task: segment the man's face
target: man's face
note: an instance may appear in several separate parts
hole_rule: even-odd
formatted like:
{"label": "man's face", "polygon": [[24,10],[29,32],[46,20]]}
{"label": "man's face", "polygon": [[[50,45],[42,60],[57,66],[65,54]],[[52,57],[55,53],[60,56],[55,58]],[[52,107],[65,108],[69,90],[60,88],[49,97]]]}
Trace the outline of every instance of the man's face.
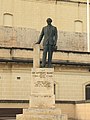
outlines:
{"label": "man's face", "polygon": [[51,21],[47,21],[47,24],[50,25],[51,25]]}
{"label": "man's face", "polygon": [[52,21],[52,19],[50,18],[47,19],[47,24],[50,25],[51,25]]}

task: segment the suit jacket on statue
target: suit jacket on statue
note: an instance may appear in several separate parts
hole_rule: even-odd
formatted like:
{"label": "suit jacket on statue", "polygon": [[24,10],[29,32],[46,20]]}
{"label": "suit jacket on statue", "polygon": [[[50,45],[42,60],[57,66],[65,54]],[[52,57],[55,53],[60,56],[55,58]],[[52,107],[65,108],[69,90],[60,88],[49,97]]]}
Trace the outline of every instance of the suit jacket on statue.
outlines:
{"label": "suit jacket on statue", "polygon": [[[43,38],[43,46],[46,46],[46,45],[56,45],[57,42],[57,28],[51,25],[47,25],[47,26],[43,27],[42,31],[41,32],[38,43],[40,43],[42,39]],[[44,38],[43,37],[44,37]]]}

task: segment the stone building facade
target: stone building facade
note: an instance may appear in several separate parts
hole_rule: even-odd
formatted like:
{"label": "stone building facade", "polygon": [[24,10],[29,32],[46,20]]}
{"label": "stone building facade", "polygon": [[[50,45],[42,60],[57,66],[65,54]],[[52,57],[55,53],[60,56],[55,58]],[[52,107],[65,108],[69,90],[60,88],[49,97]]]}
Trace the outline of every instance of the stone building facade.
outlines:
{"label": "stone building facade", "polygon": [[[89,120],[90,115],[89,114],[89,105],[90,94],[88,94],[88,90],[90,90],[90,53],[86,52],[65,51],[64,51],[62,51],[58,50],[58,51],[54,53],[53,60],[52,62],[54,67],[54,91],[56,103],[56,108],[60,107],[63,114],[67,114],[69,119],[74,120],[72,119],[79,120]],[[32,49],[22,48],[6,48],[2,47],[0,50],[0,98],[0,106],[1,110],[7,108],[9,108],[9,110],[15,109],[19,110],[23,108],[25,109],[29,107],[30,94],[31,74],[31,70],[33,66],[32,64],[33,60],[32,59],[34,54],[33,53]],[[41,56],[42,56],[42,51],[40,52]],[[16,112],[12,114],[10,115],[12,115],[16,113]]]}
{"label": "stone building facade", "polygon": [[[0,112],[3,109],[9,108],[9,110],[13,111],[12,109],[19,110],[19,114],[23,108],[28,108],[28,104],[30,97],[30,91],[31,69],[33,66],[33,45],[37,40],[42,27],[46,24],[46,17],[53,17],[53,23],[58,29],[58,50],[54,53],[52,62],[54,67],[55,72],[54,79],[55,84],[54,85],[54,92],[56,99],[56,107],[60,107],[63,114],[67,114],[70,120],[89,120],[90,116],[90,102],[89,104],[90,96],[90,54],[87,50],[87,37],[86,28],[87,24],[86,15],[86,0],[48,0],[42,0],[44,1],[36,0],[8,0],[8,2],[5,0],[0,0],[0,17],[1,15],[0,24]],[[40,56],[42,59],[42,44],[41,49]]]}
{"label": "stone building facade", "polygon": [[47,23],[46,22],[47,17],[51,17],[53,19],[53,23],[56,27],[57,25],[58,30],[62,31],[75,32],[86,32],[86,27],[87,17],[86,0],[51,0],[31,0],[8,0],[8,2],[5,1],[7,0],[0,0],[0,17],[1,15],[0,24],[2,26],[18,27],[22,27],[35,29],[38,31],[40,31],[42,27],[43,26]]}

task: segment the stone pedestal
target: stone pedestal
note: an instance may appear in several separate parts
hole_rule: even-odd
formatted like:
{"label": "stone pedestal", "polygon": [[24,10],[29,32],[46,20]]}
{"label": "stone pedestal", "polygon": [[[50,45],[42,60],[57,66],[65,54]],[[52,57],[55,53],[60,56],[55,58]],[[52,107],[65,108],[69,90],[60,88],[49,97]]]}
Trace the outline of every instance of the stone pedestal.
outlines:
{"label": "stone pedestal", "polygon": [[54,86],[53,79],[53,75],[54,69],[50,68],[33,68],[31,74],[31,92],[30,105],[30,109],[31,107],[40,108],[49,108],[54,107],[55,103],[55,98],[53,88],[54,88],[53,84]]}
{"label": "stone pedestal", "polygon": [[55,108],[55,104],[54,87],[54,82],[53,77],[54,69],[52,68],[32,68],[31,75],[31,93],[29,107],[28,109],[24,109],[22,115],[17,115],[16,120],[67,120],[67,115],[63,115],[61,114],[61,110],[59,108]]}
{"label": "stone pedestal", "polygon": [[35,44],[33,47],[33,68],[39,68],[40,66],[40,44]]}

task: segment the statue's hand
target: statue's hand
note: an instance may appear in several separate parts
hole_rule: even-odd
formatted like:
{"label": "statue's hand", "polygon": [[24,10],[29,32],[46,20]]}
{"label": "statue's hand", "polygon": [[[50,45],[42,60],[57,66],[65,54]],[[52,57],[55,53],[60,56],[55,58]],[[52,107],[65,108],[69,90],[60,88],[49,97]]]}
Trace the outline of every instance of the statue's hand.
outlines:
{"label": "statue's hand", "polygon": [[34,43],[37,44],[41,44],[38,42]]}
{"label": "statue's hand", "polygon": [[56,51],[57,50],[57,46],[56,43],[53,47],[53,50]]}

